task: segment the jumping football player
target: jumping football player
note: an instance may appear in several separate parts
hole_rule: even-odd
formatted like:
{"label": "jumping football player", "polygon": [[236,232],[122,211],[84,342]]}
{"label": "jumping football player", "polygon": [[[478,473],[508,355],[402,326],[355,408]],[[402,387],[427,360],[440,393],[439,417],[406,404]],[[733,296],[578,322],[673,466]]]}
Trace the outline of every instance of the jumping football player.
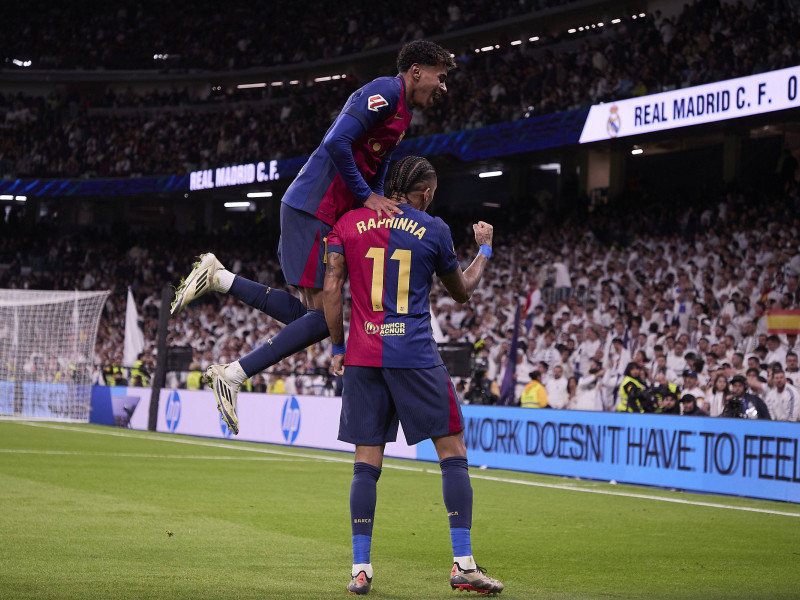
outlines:
{"label": "jumping football player", "polygon": [[[444,501],[449,519],[453,558],[450,582],[452,588],[487,593],[500,593],[504,584],[485,575],[472,556],[470,532],[473,500],[463,435],[463,418],[453,385],[432,336],[429,296],[434,272],[456,302],[467,302],[478,285],[491,253],[493,227],[481,221],[473,227],[480,250],[472,264],[462,273],[446,223],[425,213],[436,192],[437,176],[431,164],[424,158],[409,156],[396,163],[389,180],[389,196],[401,202],[402,216],[380,219],[371,211],[363,208],[349,212],[338,221],[328,238],[328,261],[324,285],[324,310],[334,349],[333,366],[335,374],[344,374],[344,383],[338,440],[355,444],[354,472],[350,497],[353,562],[348,590],[356,595],[370,592],[373,574],[370,553],[377,492],[376,485],[381,472],[385,444],[396,439],[399,419],[409,445],[431,438],[440,460]],[[342,287],[350,274],[351,314],[348,345],[345,349]]]}
{"label": "jumping football player", "polygon": [[278,255],[286,282],[300,289],[302,301],[290,293],[270,288],[228,272],[213,253],[202,254],[190,273],[177,289],[171,312],[176,315],[189,303],[209,291],[228,293],[286,325],[279,334],[247,355],[229,364],[211,365],[205,373],[214,394],[222,417],[233,432],[238,434],[237,395],[241,384],[248,378],[288,356],[328,337],[321,296],[328,234],[337,220],[354,207],[364,206],[380,216],[398,213],[397,202],[383,196],[383,185],[392,152],[404,136],[412,117],[411,109],[428,109],[447,91],[446,78],[455,63],[449,51],[432,42],[418,39],[403,46],[397,57],[398,76],[375,79],[352,94],[322,141],[287,190],[280,208],[281,233]]}

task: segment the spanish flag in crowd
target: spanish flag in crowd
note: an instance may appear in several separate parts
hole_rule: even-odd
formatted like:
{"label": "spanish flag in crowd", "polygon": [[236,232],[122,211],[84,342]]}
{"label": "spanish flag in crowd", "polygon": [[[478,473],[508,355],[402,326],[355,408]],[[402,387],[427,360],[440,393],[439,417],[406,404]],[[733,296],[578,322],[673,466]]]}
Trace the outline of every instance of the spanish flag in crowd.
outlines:
{"label": "spanish flag in crowd", "polygon": [[792,310],[771,310],[767,312],[767,328],[768,334],[800,334],[800,310],[794,309]]}

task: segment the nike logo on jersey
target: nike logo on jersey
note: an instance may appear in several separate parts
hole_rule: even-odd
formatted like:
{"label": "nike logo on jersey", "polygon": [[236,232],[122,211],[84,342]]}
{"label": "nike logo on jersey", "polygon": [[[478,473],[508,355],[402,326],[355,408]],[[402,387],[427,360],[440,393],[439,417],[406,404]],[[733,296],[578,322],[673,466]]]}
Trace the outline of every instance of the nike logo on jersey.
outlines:
{"label": "nike logo on jersey", "polygon": [[378,94],[368,97],[368,110],[376,112],[383,107],[388,106],[388,101],[382,96]]}

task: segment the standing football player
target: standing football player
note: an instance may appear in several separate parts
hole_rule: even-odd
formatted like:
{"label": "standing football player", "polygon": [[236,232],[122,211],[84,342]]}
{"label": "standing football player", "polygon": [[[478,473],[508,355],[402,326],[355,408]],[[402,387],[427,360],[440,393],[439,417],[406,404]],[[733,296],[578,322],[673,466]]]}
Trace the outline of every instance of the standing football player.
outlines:
{"label": "standing football player", "polygon": [[237,396],[241,384],[248,378],[288,356],[326,338],[328,334],[321,298],[328,233],[338,219],[354,207],[366,207],[381,217],[401,212],[396,202],[383,196],[383,185],[392,152],[402,139],[411,121],[412,110],[430,108],[446,91],[447,73],[456,66],[450,52],[432,42],[418,39],[403,46],[397,57],[398,76],[375,79],[352,94],[316,149],[283,196],[280,212],[281,232],[278,255],[286,282],[300,289],[302,300],[282,290],[275,290],[227,271],[213,253],[202,254],[188,276],[177,289],[171,312],[176,315],[189,303],[209,291],[228,293],[286,325],[279,334],[247,355],[229,364],[211,365],[205,373],[223,418],[234,433],[238,433]]}
{"label": "standing football player", "polygon": [[[457,303],[468,301],[480,281],[491,253],[493,227],[481,221],[473,227],[479,250],[474,262],[463,272],[459,264],[447,224],[425,212],[435,194],[437,183],[436,171],[425,158],[409,156],[396,163],[389,180],[389,196],[401,202],[402,216],[375,218],[375,212],[363,208],[349,212],[337,222],[328,238],[328,261],[324,285],[324,310],[333,345],[333,370],[345,376],[338,439],[355,445],[355,460],[350,499],[353,552],[353,563],[348,591],[358,595],[370,592],[373,573],[370,558],[372,529],[385,444],[396,439],[399,419],[409,445],[431,438],[441,463],[444,502],[449,519],[453,558],[450,582],[452,588],[490,593],[501,592],[504,584],[485,575],[472,556],[470,536],[473,498],[463,437],[463,419],[456,393],[432,335],[429,296],[434,272]],[[351,312],[349,348],[345,348],[342,287],[350,274]]]}

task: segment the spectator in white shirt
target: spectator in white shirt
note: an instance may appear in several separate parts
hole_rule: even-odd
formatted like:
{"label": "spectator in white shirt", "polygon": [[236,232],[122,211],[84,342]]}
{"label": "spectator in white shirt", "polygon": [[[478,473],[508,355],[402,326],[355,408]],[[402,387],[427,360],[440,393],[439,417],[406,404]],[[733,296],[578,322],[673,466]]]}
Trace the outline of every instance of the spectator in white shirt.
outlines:
{"label": "spectator in white shirt", "polygon": [[800,386],[800,367],[798,364],[798,355],[793,351],[789,351],[786,356],[786,367],[785,371],[787,378],[791,379],[794,385]]}
{"label": "spectator in white shirt", "polygon": [[748,385],[754,390],[761,394],[773,420],[792,421],[800,421],[800,393],[797,388],[787,383],[785,373],[781,367],[776,365],[769,369],[770,375],[766,385],[753,375],[748,375]]}
{"label": "spectator in white shirt", "polygon": [[714,377],[712,385],[706,390],[704,395],[708,414],[713,417],[717,417],[721,415],[725,405],[725,400],[731,393],[729,388],[728,381],[725,374],[719,373]]}
{"label": "spectator in white shirt", "polygon": [[768,352],[765,357],[765,363],[772,364],[776,362],[780,364],[782,368],[786,368],[786,349],[782,347],[779,337],[776,335],[770,335],[767,339],[766,344]]}
{"label": "spectator in white shirt", "polygon": [[576,410],[599,411],[603,410],[601,386],[601,379],[604,373],[600,361],[591,358],[588,372],[578,380],[576,397],[572,408]]}
{"label": "spectator in white shirt", "polygon": [[694,396],[697,407],[705,411],[705,398],[704,400],[705,393],[698,384],[698,374],[694,371],[688,371],[688,370],[683,373],[683,393]]}
{"label": "spectator in white shirt", "polygon": [[557,364],[552,367],[552,376],[545,386],[547,391],[548,405],[555,409],[561,409],[566,408],[568,401],[567,379],[563,374],[563,370],[561,365]]}
{"label": "spectator in white shirt", "polygon": [[584,331],[584,340],[578,346],[573,356],[576,357],[578,370],[582,374],[587,373],[589,369],[591,360],[596,354],[602,344],[594,327],[587,327]]}
{"label": "spectator in white shirt", "polygon": [[686,368],[686,362],[684,356],[685,349],[684,345],[680,340],[676,340],[672,350],[667,355],[667,367],[676,373],[682,373]]}

